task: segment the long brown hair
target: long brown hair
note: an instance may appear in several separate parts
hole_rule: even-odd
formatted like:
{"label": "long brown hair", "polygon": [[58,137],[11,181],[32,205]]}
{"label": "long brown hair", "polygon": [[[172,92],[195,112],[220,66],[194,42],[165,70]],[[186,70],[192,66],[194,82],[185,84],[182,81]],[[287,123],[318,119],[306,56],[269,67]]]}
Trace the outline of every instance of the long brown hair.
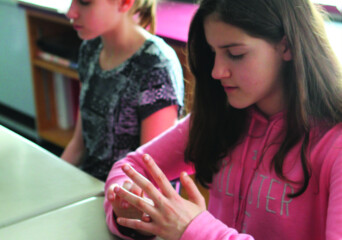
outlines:
{"label": "long brown hair", "polygon": [[301,142],[301,158],[304,180],[302,187],[290,197],[298,196],[306,190],[310,177],[310,167],[307,154],[309,139],[309,132],[316,123],[324,121],[328,126],[332,126],[342,121],[342,93],[341,88],[342,78],[341,68],[328,42],[324,27],[324,19],[321,11],[308,0],[203,0],[194,16],[190,27],[188,43],[188,58],[190,68],[195,77],[194,103],[192,108],[190,133],[185,155],[186,160],[194,163],[196,170],[196,177],[202,185],[207,186],[212,182],[213,175],[219,171],[221,161],[244,135],[247,127],[247,118],[246,109],[235,109],[228,105],[225,93],[219,82],[212,79],[211,74],[214,62],[214,56],[206,41],[203,24],[205,18],[214,13],[225,23],[233,25],[242,29],[251,36],[263,39],[271,43],[277,43],[286,36],[293,58],[286,66],[283,84],[287,105],[286,133],[278,151],[273,158],[272,165],[279,177],[288,180],[284,175],[283,170],[284,158],[292,147]]}

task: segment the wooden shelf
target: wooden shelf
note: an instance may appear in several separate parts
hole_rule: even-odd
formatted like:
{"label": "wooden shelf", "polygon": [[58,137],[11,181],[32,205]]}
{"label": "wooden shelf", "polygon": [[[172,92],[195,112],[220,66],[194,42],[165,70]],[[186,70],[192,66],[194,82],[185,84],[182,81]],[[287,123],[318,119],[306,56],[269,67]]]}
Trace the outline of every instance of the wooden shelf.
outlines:
{"label": "wooden shelf", "polygon": [[[45,50],[39,49],[37,44],[38,40],[47,37],[69,36],[78,38],[76,33],[64,15],[53,14],[46,11],[42,11],[38,9],[28,9],[26,12],[31,61],[31,67],[32,71],[36,112],[36,120],[39,138],[62,147],[66,146],[72,137],[74,128],[72,128],[65,130],[59,127],[58,121],[57,98],[54,84],[55,78],[55,73],[59,73],[66,77],[71,81],[80,79],[79,78],[77,70],[54,62],[45,60],[38,57],[37,52]],[[78,48],[80,46],[74,46]]]}
{"label": "wooden shelf", "polygon": [[47,70],[54,72],[58,72],[64,75],[73,79],[79,79],[77,70],[66,67],[61,65],[43,60],[39,59],[34,59],[33,62],[34,65]]}

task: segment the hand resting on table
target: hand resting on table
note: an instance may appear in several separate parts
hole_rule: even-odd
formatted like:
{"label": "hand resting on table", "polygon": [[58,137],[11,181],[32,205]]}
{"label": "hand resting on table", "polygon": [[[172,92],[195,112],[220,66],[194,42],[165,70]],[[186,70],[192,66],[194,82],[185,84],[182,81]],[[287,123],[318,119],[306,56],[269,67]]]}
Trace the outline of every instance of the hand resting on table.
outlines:
{"label": "hand resting on table", "polygon": [[[144,155],[143,161],[147,169],[157,184],[160,190],[157,189],[150,181],[133,169],[130,165],[126,164],[121,168],[124,172],[133,182],[132,187],[122,186],[114,185],[110,188],[111,194],[107,195],[109,200],[112,204],[114,211],[117,216],[117,221],[120,225],[141,231],[156,235],[166,240],[172,240],[180,238],[188,225],[197,215],[206,210],[206,206],[204,198],[191,178],[184,172],[181,173],[180,178],[181,183],[189,196],[189,200],[182,198],[172,186],[164,174],[149,155]],[[141,191],[145,192],[151,199],[154,204],[141,197]],[[110,199],[114,197],[118,199],[117,201]]]}

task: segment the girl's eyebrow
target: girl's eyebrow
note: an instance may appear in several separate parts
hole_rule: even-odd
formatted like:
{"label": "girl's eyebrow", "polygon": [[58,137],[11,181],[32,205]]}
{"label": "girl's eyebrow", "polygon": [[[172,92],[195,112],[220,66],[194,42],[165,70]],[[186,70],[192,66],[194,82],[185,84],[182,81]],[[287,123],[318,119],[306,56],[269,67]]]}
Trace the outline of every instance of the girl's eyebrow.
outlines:
{"label": "girl's eyebrow", "polygon": [[[242,43],[232,43],[230,44],[229,44],[218,46],[218,49],[226,49],[232,47],[245,47],[246,45]],[[214,51],[214,47],[212,46],[207,42],[207,43],[212,51],[213,49]]]}
{"label": "girl's eyebrow", "polygon": [[232,43],[230,44],[224,45],[217,47],[221,49],[227,48],[241,46],[245,46],[245,44],[237,43]]}

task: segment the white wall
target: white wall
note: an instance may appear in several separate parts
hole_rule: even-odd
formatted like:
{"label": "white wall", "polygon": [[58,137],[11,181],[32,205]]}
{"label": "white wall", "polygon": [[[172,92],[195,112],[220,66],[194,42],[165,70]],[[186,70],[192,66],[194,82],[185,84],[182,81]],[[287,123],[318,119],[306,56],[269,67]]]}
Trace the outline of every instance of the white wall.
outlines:
{"label": "white wall", "polygon": [[26,114],[35,118],[35,112],[33,92],[33,87],[29,56],[29,52],[25,13],[24,9],[18,7],[15,1],[11,0],[0,0],[0,103],[10,107],[18,111]]}

